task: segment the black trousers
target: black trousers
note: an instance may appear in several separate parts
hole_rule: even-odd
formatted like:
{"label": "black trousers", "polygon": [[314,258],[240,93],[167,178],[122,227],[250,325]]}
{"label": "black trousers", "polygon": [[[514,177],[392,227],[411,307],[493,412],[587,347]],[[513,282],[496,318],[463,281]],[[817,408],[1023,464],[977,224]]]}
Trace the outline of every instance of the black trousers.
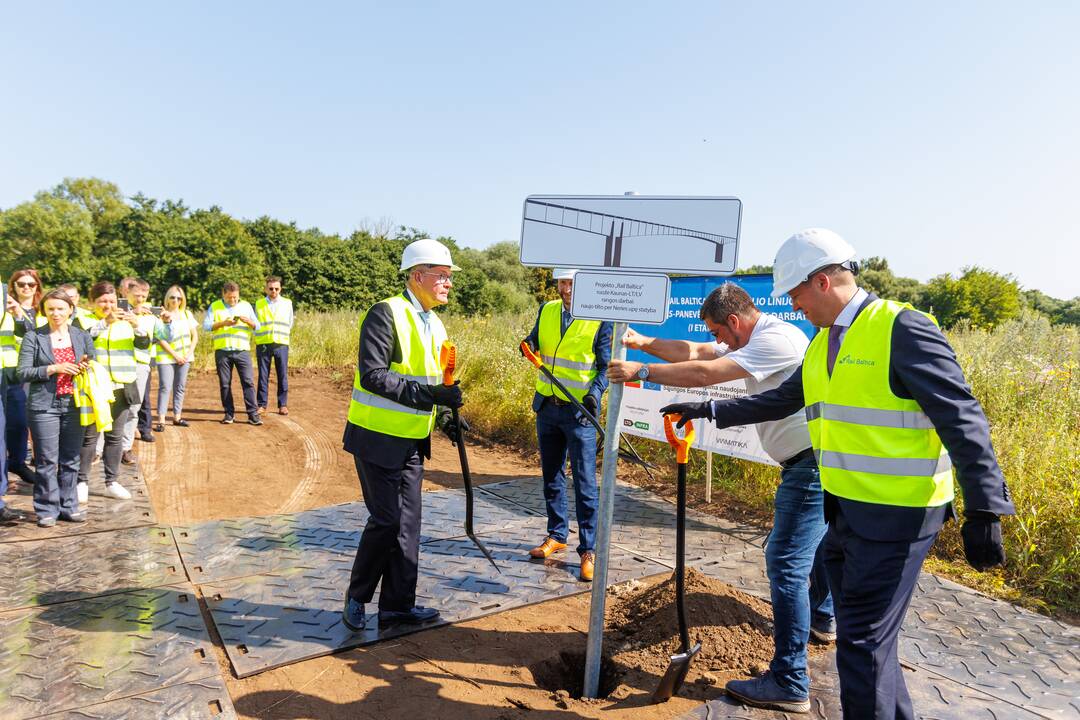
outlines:
{"label": "black trousers", "polygon": [[897,656],[898,636],[925,557],[937,535],[908,541],[882,542],[867,540],[854,533],[839,508],[823,540],[824,560],[833,597],[837,632],[837,665],[840,682],[841,703],[845,720],[913,720],[915,716]]}
{"label": "black trousers", "polygon": [[257,417],[257,410],[251,358],[249,351],[215,350],[215,362],[219,383],[219,391],[224,414],[231,417],[235,415],[235,409],[232,392],[232,369],[235,367],[241,383],[246,413],[251,418]]}
{"label": "black trousers", "polygon": [[401,468],[391,469],[364,462],[359,455],[354,457],[365,503],[370,515],[360,539],[351,575],[348,597],[362,603],[370,602],[378,585],[382,582],[378,606],[380,610],[405,611],[415,606],[421,514],[421,493],[423,458],[415,449]]}

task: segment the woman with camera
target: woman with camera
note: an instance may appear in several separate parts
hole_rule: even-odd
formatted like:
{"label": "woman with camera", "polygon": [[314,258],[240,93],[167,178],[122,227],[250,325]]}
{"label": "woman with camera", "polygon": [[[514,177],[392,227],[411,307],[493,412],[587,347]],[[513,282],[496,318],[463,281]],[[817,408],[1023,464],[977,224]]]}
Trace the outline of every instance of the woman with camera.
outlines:
{"label": "woman with camera", "polygon": [[58,519],[71,522],[85,522],[86,515],[79,505],[76,488],[79,472],[83,432],[79,411],[74,402],[74,378],[96,353],[89,333],[67,323],[75,309],[67,293],[58,289],[46,294],[39,307],[47,324],[26,334],[22,341],[16,373],[18,381],[28,385],[27,415],[34,446],[34,479],[33,502],[39,527],[53,527]]}
{"label": "woman with camera", "polygon": [[[129,500],[132,494],[118,481],[125,423],[128,417],[130,406],[138,402],[139,392],[136,381],[135,348],[148,349],[153,338],[138,328],[135,313],[119,308],[116,290],[112,283],[100,281],[91,288],[90,297],[96,322],[89,331],[97,351],[97,361],[108,370],[113,385],[114,399],[111,408],[113,423],[111,429],[106,432],[102,456],[107,494],[116,499]],[[99,433],[94,424],[85,428],[82,448],[77,491],[80,502],[85,502],[88,492],[88,473],[92,462]]]}

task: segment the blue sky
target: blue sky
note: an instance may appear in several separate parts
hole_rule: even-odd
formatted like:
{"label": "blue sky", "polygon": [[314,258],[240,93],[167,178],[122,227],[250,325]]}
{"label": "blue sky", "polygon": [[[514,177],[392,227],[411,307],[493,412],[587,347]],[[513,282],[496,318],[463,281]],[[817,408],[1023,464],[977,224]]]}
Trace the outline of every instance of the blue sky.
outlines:
{"label": "blue sky", "polygon": [[863,256],[885,255],[898,273],[923,279],[974,264],[1013,274],[1025,285],[1059,297],[1079,296],[1080,53],[1075,52],[1080,3],[1050,1],[1021,6],[1001,2],[899,3],[305,3],[21,3],[0,9],[0,207],[10,207],[69,176],[98,176],[118,183],[125,193],[184,199],[191,206],[219,205],[238,217],[272,216],[339,233],[388,219],[479,247],[519,237],[522,200],[530,193],[735,195],[744,201],[741,264],[768,263],[782,240],[804,226],[827,226],[843,234]]}

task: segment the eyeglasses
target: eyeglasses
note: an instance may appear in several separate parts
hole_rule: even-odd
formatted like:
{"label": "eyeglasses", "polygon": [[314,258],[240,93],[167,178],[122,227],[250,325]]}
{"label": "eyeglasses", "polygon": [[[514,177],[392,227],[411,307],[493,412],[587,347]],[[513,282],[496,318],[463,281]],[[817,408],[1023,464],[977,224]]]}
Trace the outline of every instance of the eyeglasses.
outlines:
{"label": "eyeglasses", "polygon": [[16,281],[16,286],[24,288],[32,288],[37,287],[37,283],[33,281]]}
{"label": "eyeglasses", "polygon": [[446,284],[452,282],[452,276],[447,274],[438,274],[424,271],[420,274],[431,276],[435,278],[436,284]]}

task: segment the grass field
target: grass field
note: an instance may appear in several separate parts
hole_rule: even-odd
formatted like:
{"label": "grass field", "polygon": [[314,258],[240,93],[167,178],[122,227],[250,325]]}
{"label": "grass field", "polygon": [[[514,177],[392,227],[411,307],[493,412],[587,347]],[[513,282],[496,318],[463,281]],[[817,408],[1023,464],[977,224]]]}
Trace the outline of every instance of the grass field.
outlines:
{"label": "grass field", "polygon": [[[1080,402],[1080,331],[1071,327],[1051,326],[1043,317],[1031,315],[1008,323],[991,332],[966,327],[948,334],[975,394],[990,420],[994,445],[1019,514],[1003,521],[1009,562],[1004,571],[976,574],[964,564],[958,524],[949,524],[939,538],[928,566],[992,593],[1047,610],[1061,611],[1075,617],[1080,611]],[[531,404],[535,372],[516,348],[536,317],[534,313],[475,318],[444,317],[450,337],[459,345],[460,373],[467,403],[464,413],[474,430],[489,439],[531,449],[536,445]],[[292,366],[333,367],[350,376],[356,361],[358,331],[355,312],[299,314],[289,358]],[[767,517],[778,475],[775,468],[714,456],[714,489]],[[663,464],[670,462],[670,451],[658,442],[634,441],[643,454]],[[704,482],[703,452],[691,457],[690,477],[693,482]],[[199,342],[197,366],[211,368],[210,342]]]}

